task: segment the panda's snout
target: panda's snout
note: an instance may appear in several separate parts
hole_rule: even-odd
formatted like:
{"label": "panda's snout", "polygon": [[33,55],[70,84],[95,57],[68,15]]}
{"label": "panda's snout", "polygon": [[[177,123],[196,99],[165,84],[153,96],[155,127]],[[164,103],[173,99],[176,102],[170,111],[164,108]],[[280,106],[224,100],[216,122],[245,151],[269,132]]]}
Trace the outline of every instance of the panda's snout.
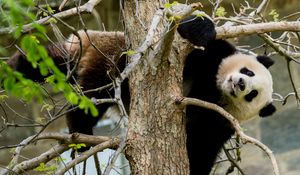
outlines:
{"label": "panda's snout", "polygon": [[239,81],[238,79],[237,85],[241,91],[244,91],[245,89],[246,84],[245,86],[245,80],[243,78],[239,78]]}
{"label": "panda's snout", "polygon": [[237,79],[233,79],[231,76],[228,80],[229,83],[232,83],[232,88],[236,89],[237,88],[238,88],[242,91],[244,91],[246,87],[246,84],[244,79],[242,78]]}

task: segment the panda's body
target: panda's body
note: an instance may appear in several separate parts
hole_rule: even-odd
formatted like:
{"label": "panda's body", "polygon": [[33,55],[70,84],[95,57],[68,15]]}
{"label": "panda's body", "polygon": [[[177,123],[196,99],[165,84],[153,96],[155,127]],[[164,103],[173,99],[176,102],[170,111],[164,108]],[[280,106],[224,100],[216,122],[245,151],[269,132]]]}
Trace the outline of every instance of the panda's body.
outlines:
{"label": "panda's body", "polygon": [[[271,104],[272,100],[272,78],[266,67],[258,61],[255,56],[240,54],[236,53],[236,49],[226,41],[222,40],[215,40],[208,43],[205,50],[197,49],[193,50],[187,58],[184,71],[184,82],[186,78],[195,80],[186,96],[200,99],[220,105],[241,122],[248,120],[260,114],[262,109],[267,109],[268,115],[273,112],[274,108]],[[190,162],[191,174],[201,174],[205,175],[209,174],[218,153],[225,142],[234,134],[234,130],[226,119],[218,113],[210,110],[193,106],[188,106],[186,110],[187,122],[187,144]],[[270,59],[266,57],[259,57],[265,59]],[[256,91],[260,94],[252,93]]]}
{"label": "panda's body", "polygon": [[[203,17],[200,18],[190,17],[183,21],[178,30],[182,37],[186,38],[192,43],[198,46],[204,46],[205,50],[196,49],[191,52],[186,59],[185,66],[183,73],[183,82],[184,96],[196,98],[217,104],[223,107],[240,121],[248,120],[258,115],[263,116],[271,115],[275,110],[272,104],[272,78],[267,68],[273,64],[272,60],[267,57],[258,57],[241,54],[236,53],[235,47],[223,40],[216,40],[214,26],[211,21]],[[123,33],[117,32],[104,32],[88,31],[89,39],[84,31],[79,32],[82,43],[82,54],[77,73],[79,85],[83,88],[83,91],[92,89],[103,86],[111,82],[111,78],[115,76],[117,72],[124,69],[126,61],[121,55],[125,45]],[[226,119],[214,111],[194,106],[187,106],[186,110],[187,122],[187,146],[190,163],[191,174],[195,174],[208,175],[213,165],[217,155],[225,142],[234,134],[234,130]],[[77,110],[67,114],[68,127],[71,133],[75,132],[79,132],[87,134],[92,134],[92,129],[99,119],[85,114],[82,110]],[[11,67],[22,72],[30,78],[41,81],[43,77],[37,77],[37,74],[31,77],[33,71],[20,53],[16,53],[8,62]],[[66,42],[60,45],[73,58],[79,54],[79,41],[73,34]],[[62,63],[71,60],[64,60],[65,55],[57,51],[56,47],[48,46],[47,49],[49,54],[64,72],[69,69]],[[113,92],[107,90],[100,92],[92,92],[85,94],[89,97],[106,98],[113,96]],[[129,105],[130,99],[127,81],[122,84],[122,92],[124,103]],[[111,104],[102,104],[98,106],[99,112],[100,117]],[[90,44],[90,39],[94,44],[94,46]],[[115,62],[113,65],[110,60]],[[93,47],[96,46],[98,50]]]}

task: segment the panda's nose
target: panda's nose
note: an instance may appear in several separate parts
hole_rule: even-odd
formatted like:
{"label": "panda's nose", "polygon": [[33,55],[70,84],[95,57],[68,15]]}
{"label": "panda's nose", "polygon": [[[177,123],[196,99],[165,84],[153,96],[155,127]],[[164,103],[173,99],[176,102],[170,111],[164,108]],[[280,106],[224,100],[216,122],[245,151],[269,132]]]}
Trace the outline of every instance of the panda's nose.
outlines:
{"label": "panda's nose", "polygon": [[237,84],[241,91],[244,91],[245,89],[245,82],[243,78],[240,78]]}

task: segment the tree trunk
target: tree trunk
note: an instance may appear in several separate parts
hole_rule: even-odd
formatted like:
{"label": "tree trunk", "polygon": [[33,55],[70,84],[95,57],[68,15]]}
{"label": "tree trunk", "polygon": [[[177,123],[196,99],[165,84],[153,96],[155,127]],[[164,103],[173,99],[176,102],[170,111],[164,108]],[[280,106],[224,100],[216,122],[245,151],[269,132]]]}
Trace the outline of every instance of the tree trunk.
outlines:
{"label": "tree trunk", "polygon": [[[173,175],[178,174],[182,175],[189,174],[188,162],[186,146],[185,120],[183,110],[178,108],[175,103],[174,98],[182,96],[182,85],[183,55],[178,50],[179,48],[169,42],[169,47],[161,54],[157,54],[154,49],[150,49],[141,57],[142,61],[132,73],[129,78],[130,83],[131,99],[128,136],[127,138],[126,153],[130,163],[132,174],[149,174],[153,175],[156,174]],[[154,1],[147,0],[143,1],[128,0],[124,2],[124,18],[126,35],[130,45],[130,49],[136,49],[145,39],[148,30],[143,27],[149,27],[154,14],[159,7],[163,7],[164,3],[158,0]],[[164,35],[162,35],[164,26],[162,23],[157,29],[154,41],[156,45]],[[152,60],[158,60],[155,70],[149,65]]]}

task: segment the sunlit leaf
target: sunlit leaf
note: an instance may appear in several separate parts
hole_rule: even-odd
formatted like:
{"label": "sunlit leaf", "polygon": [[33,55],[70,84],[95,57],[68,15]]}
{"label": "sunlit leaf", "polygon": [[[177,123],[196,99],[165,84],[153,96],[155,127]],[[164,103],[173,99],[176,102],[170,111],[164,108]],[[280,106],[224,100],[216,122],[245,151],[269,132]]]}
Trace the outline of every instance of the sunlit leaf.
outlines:
{"label": "sunlit leaf", "polygon": [[216,11],[216,16],[220,17],[224,17],[227,13],[224,7],[220,6]]}

